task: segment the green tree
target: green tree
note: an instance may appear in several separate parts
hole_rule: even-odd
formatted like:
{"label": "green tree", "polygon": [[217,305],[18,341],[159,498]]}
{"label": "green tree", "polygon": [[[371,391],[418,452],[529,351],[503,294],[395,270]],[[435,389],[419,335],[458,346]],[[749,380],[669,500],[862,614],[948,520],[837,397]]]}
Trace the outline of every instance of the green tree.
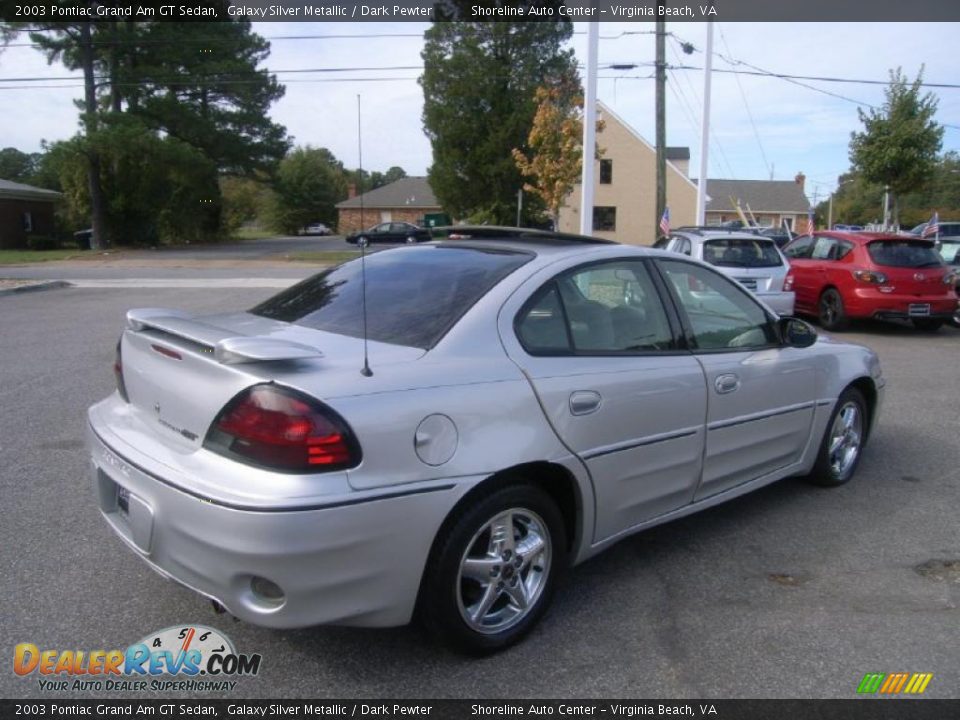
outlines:
{"label": "green tree", "polygon": [[36,172],[41,157],[40,153],[25,153],[13,147],[8,147],[0,150],[0,179],[30,184]]}
{"label": "green tree", "polygon": [[[284,93],[276,78],[257,68],[269,53],[269,43],[252,32],[250,22],[239,20],[218,23],[116,22],[19,23],[11,27],[26,31],[51,62],[63,62],[66,67],[84,71],[85,92],[81,115],[83,134],[74,147],[85,155],[88,183],[86,202],[93,222],[95,246],[111,234],[118,242],[138,242],[145,237],[172,240],[214,239],[221,236],[222,213],[219,178],[226,175],[252,176],[272,170],[289,147],[285,129],[269,120],[268,109]],[[145,161],[136,154],[149,151],[155,160],[168,163],[161,177],[155,177],[152,168],[138,175],[125,172],[123,168]],[[227,0],[200,0],[225,14]],[[176,220],[177,211],[194,222],[182,225]],[[108,185],[123,197],[107,197],[104,188]],[[144,203],[152,203],[152,211],[144,212]],[[190,167],[181,163],[192,157]],[[176,236],[178,226],[185,234]],[[141,132],[150,138],[135,137]]]}
{"label": "green tree", "polygon": [[931,93],[921,94],[923,68],[913,82],[909,82],[900,69],[890,72],[890,83],[885,92],[886,99],[882,107],[868,112],[857,110],[865,130],[852,133],[850,147],[850,159],[853,167],[868,182],[889,186],[895,196],[893,209],[894,223],[898,222],[899,196],[921,188],[929,181],[937,161],[937,154],[941,148],[944,129],[934,119],[938,103],[937,98]]}
{"label": "green tree", "polygon": [[329,226],[336,225],[336,204],[347,195],[347,179],[342,165],[327,148],[314,148],[308,145],[292,150],[281,162],[277,170],[274,186],[275,196],[270,215],[270,225],[277,231],[293,234],[311,222],[321,222]]}
{"label": "green tree", "polygon": [[383,175],[383,184],[386,185],[407,177],[407,173],[402,167],[396,166],[391,166]]}
{"label": "green tree", "polygon": [[[429,170],[429,181],[441,205],[454,216],[503,224],[514,223],[518,191],[524,183],[511,152],[516,148],[529,154],[528,138],[536,110],[535,91],[538,86],[576,74],[573,50],[563,48],[572,33],[572,23],[563,19],[545,21],[461,22],[456,18],[468,16],[469,2],[450,2],[443,6],[458,11],[449,16],[441,13],[425,34],[424,71],[420,81],[424,94],[423,124],[433,150],[433,164]],[[542,203],[525,203],[525,221],[534,220],[542,211]]]}

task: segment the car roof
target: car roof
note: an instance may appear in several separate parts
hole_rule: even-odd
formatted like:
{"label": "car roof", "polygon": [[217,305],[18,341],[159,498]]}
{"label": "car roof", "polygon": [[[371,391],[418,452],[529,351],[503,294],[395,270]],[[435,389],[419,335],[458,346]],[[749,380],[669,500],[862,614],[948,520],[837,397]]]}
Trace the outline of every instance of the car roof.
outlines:
{"label": "car roof", "polygon": [[[830,237],[837,239],[846,240],[855,244],[863,245],[878,240],[893,240],[900,241],[909,240],[913,241],[920,240],[927,241],[932,244],[932,239],[915,237],[890,233],[862,231],[849,231],[826,230],[814,232],[816,235]],[[804,235],[809,238],[809,233]]]}
{"label": "car roof", "polygon": [[693,242],[702,244],[707,241],[721,239],[738,239],[773,243],[773,239],[768,236],[742,229],[726,229],[722,228],[710,229],[697,227],[699,228],[679,228],[671,233],[671,235],[683,236]]}

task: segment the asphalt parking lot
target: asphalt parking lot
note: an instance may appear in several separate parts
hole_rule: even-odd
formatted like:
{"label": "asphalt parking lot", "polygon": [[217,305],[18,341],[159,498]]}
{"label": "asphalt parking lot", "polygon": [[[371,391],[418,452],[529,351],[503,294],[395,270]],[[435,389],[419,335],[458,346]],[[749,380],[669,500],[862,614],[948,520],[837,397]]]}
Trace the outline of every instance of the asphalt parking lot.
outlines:
{"label": "asphalt parking lot", "polygon": [[112,358],[126,308],[151,305],[209,312],[249,306],[275,291],[268,289],[119,289],[85,288],[0,296],[0,456],[3,520],[0,524],[0,565],[5,597],[0,620],[1,652],[7,655],[0,676],[0,697],[68,697],[39,690],[36,676],[21,679],[10,670],[14,644],[28,642],[50,649],[120,649],[163,627],[193,623],[211,625],[228,634],[240,652],[263,654],[260,675],[241,680],[230,697],[398,698],[599,697],[703,698],[750,697],[852,697],[866,672],[932,672],[929,697],[960,697],[960,534],[956,515],[960,502],[960,400],[956,372],[960,330],[949,328],[930,336],[899,325],[861,325],[841,338],[866,344],[879,352],[889,384],[883,415],[853,482],[831,491],[788,480],[711,510],[634,536],[572,572],[547,618],[522,645],[483,661],[459,657],[430,643],[415,629],[370,630],[319,628],[283,632],[257,628],[214,613],[204,599],[155,575],[110,533],[94,506],[83,443],[86,407],[113,391]]}

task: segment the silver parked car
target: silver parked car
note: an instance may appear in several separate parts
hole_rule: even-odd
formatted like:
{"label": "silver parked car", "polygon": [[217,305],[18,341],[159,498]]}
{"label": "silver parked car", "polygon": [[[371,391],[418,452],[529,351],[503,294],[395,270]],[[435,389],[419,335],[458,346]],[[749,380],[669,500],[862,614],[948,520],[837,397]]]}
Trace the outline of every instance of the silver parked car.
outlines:
{"label": "silver parked car", "polygon": [[703,227],[699,228],[680,228],[672,233],[665,249],[687,255],[710,264],[742,284],[779,315],[788,316],[793,314],[795,297],[792,289],[793,279],[790,273],[790,265],[773,238],[750,232]]}
{"label": "silver parked car", "polygon": [[458,239],[405,246],[366,257],[365,281],[360,259],[320,273],[243,312],[196,317],[173,310],[131,310],[116,351],[117,392],[90,408],[88,440],[99,510],[114,532],[153,569],[216,601],[238,618],[277,629],[327,623],[369,626],[404,625],[416,614],[442,640],[473,652],[493,651],[515,642],[539,620],[565,570],[634,532],[698,511],[788,476],[805,475],[820,485],[841,485],[852,477],[882,404],[884,382],[877,356],[864,347],[822,339],[803,320],[777,318],[741,286],[705,263],[675,254],[574,236],[485,228],[457,228]]}

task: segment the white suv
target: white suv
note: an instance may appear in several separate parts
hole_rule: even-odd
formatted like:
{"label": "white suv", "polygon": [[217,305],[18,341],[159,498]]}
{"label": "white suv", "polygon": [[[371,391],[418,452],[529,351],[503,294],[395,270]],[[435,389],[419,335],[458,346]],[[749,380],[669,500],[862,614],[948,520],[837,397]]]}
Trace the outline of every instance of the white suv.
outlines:
{"label": "white suv", "polygon": [[793,278],[788,261],[776,245],[773,239],[743,231],[708,228],[679,228],[671,233],[669,240],[662,247],[667,250],[687,255],[715,266],[720,271],[737,281],[780,316],[792,315],[794,310]]}

